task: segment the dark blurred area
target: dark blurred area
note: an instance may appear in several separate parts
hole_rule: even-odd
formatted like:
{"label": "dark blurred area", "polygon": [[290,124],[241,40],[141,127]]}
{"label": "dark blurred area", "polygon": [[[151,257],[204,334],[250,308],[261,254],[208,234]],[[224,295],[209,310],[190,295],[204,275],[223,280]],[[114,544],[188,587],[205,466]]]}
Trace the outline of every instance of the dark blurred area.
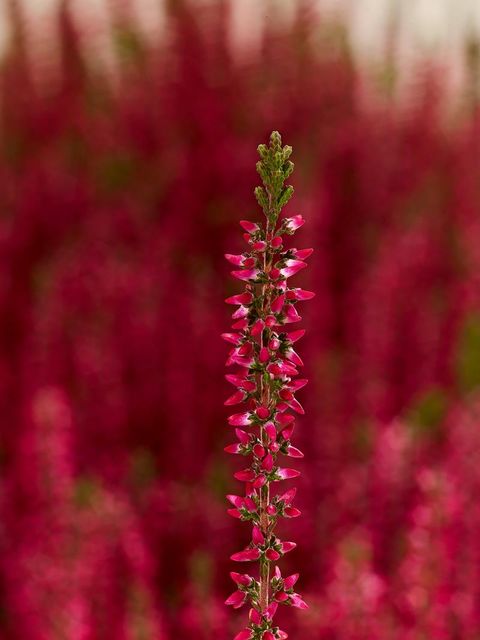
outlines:
{"label": "dark blurred area", "polygon": [[243,57],[233,54],[228,37],[229,5],[221,0],[201,10],[193,0],[167,2],[163,37],[148,40],[126,12],[112,8],[111,39],[114,69],[92,53],[66,2],[56,11],[55,72],[43,83],[25,37],[25,15],[13,0],[9,5],[10,43],[0,66],[0,395],[2,426],[0,449],[0,638],[13,640],[228,640],[239,630],[239,619],[222,604],[229,591],[230,554],[247,542],[248,532],[227,516],[225,494],[236,490],[232,464],[222,449],[231,440],[223,402],[230,391],[223,377],[227,350],[219,335],[230,326],[224,297],[238,291],[222,255],[242,249],[239,219],[261,216],[254,199],[256,148],[276,128],[294,149],[296,194],[286,213],[302,213],[308,222],[298,236],[299,245],[315,247],[310,267],[297,281],[317,293],[303,318],[308,332],[300,347],[310,383],[301,397],[307,414],[299,420],[296,443],[306,451],[298,494],[303,516],[284,528],[299,544],[283,566],[302,572],[299,588],[311,604],[308,612],[287,612],[283,626],[293,638],[327,640],[475,640],[480,637],[480,440],[478,387],[480,383],[480,192],[478,90],[479,48],[473,39],[466,44],[464,85],[454,93],[446,89],[445,72],[432,60],[418,64],[408,98],[397,95],[395,58],[386,55],[371,78],[358,63],[345,26],[318,19],[302,1],[288,24],[267,20],[258,48]]}

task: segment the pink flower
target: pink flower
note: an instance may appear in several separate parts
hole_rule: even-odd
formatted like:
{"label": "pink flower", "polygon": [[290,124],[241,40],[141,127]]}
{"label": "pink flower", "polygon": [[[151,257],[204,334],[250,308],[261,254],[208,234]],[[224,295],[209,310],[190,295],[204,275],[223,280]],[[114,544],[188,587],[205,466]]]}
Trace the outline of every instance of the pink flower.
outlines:
{"label": "pink flower", "polygon": [[234,553],[229,559],[239,562],[249,561],[253,561],[259,559],[261,553],[258,548],[254,548],[250,549],[246,549],[240,552]]}
{"label": "pink flower", "polygon": [[261,530],[258,526],[254,526],[252,532],[252,540],[255,545],[263,545],[265,541],[265,539]]}
{"label": "pink flower", "polygon": [[251,414],[247,412],[243,413],[239,413],[229,416],[228,421],[230,425],[235,426],[246,426],[250,424],[251,420],[250,418]]}
{"label": "pink flower", "polygon": [[291,479],[297,477],[302,474],[300,474],[300,472],[294,469],[290,468],[283,468],[277,470],[276,473],[279,478],[283,480],[287,479]]}
{"label": "pink flower", "polygon": [[248,221],[244,220],[240,220],[240,224],[243,228],[246,231],[250,234],[257,232],[259,228],[258,224]]}
{"label": "pink flower", "polygon": [[290,218],[286,218],[284,221],[284,226],[287,232],[290,233],[295,231],[303,225],[305,221],[301,215],[296,215]]}
{"label": "pink flower", "polygon": [[253,294],[250,292],[244,292],[244,293],[232,296],[226,299],[225,301],[227,304],[240,305],[250,305],[253,299]]}
{"label": "pink flower", "polygon": [[233,271],[230,273],[236,278],[240,280],[249,281],[255,281],[259,273],[259,269],[246,269]]}
{"label": "pink flower", "polygon": [[[282,277],[287,278],[291,277],[307,266],[306,263],[300,260],[292,259],[287,259],[284,267],[280,269],[280,273]],[[239,273],[237,272],[231,272],[234,273]]]}
{"label": "pink flower", "polygon": [[253,579],[252,577],[247,574],[242,574],[235,572],[230,572],[230,576],[234,582],[240,585],[244,586],[248,586],[252,583]]}
{"label": "pink flower", "polygon": [[236,609],[241,607],[245,602],[247,595],[245,592],[238,590],[233,593],[225,600],[225,604],[233,606]]}

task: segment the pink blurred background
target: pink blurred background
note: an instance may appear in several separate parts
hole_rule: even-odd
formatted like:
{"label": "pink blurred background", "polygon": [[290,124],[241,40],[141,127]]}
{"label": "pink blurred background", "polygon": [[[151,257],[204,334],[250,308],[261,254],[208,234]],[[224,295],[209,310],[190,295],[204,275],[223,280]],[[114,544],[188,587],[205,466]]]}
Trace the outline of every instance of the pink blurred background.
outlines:
{"label": "pink blurred background", "polygon": [[310,383],[301,397],[307,413],[299,422],[297,443],[307,451],[297,501],[304,515],[284,528],[300,545],[282,565],[302,571],[299,588],[311,604],[308,613],[288,612],[281,622],[293,638],[327,640],[474,640],[480,639],[480,398],[480,286],[479,43],[468,29],[453,49],[423,50],[405,64],[396,27],[381,33],[375,55],[360,46],[348,13],[333,14],[298,0],[281,20],[267,2],[260,26],[234,3],[173,0],[163,5],[157,28],[124,3],[107,2],[102,20],[86,19],[65,2],[37,24],[30,4],[5,3],[5,46],[0,68],[0,472],[0,639],[13,640],[229,640],[241,626],[240,619],[222,604],[229,591],[229,555],[247,541],[248,531],[226,515],[225,493],[236,489],[232,463],[222,451],[230,436],[223,402],[229,391],[223,377],[227,350],[219,335],[230,323],[223,299],[237,290],[222,255],[242,248],[238,220],[261,215],[254,201],[256,146],[277,128],[294,148],[296,196],[287,210],[309,220],[297,237],[302,246],[315,246],[310,268],[298,281],[318,294],[303,316],[308,333],[301,346]]}

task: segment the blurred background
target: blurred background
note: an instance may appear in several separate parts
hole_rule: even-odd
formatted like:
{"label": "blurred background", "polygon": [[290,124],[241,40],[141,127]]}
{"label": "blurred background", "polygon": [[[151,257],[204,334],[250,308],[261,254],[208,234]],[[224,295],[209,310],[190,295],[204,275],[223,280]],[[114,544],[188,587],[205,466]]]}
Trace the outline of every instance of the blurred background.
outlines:
{"label": "blurred background", "polygon": [[302,213],[309,221],[296,236],[299,247],[316,247],[309,267],[296,281],[317,292],[303,315],[308,333],[300,345],[310,383],[300,395],[307,414],[299,420],[296,444],[307,451],[297,487],[303,517],[282,526],[281,535],[299,543],[282,567],[302,572],[299,588],[311,605],[307,612],[287,611],[280,620],[292,638],[327,640],[478,640],[480,636],[480,189],[479,140],[480,8],[478,1],[400,1],[160,0],[66,2],[3,0],[0,21],[0,523],[0,639],[11,640],[228,640],[244,625],[245,613],[228,612],[222,602],[231,591],[229,555],[248,541],[248,528],[226,516],[225,494],[241,489],[231,476],[236,464],[222,450],[231,440],[223,402],[230,390],[223,378],[227,346],[219,339],[231,319],[222,299],[237,291],[222,254],[242,249],[239,219],[260,216],[254,201],[256,146],[277,128],[294,148],[296,195],[287,213]]}

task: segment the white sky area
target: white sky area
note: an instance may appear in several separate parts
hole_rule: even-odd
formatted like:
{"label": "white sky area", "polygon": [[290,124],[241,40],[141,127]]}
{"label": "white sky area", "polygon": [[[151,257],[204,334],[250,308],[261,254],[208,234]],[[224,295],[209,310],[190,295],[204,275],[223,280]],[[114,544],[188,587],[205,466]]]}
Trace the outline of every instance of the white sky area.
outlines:
{"label": "white sky area", "polygon": [[[313,0],[323,15],[346,15],[350,26],[350,33],[355,52],[368,60],[382,55],[389,30],[394,21],[396,28],[398,48],[396,52],[400,60],[407,63],[419,54],[435,51],[439,57],[449,61],[460,57],[465,35],[474,34],[480,37],[480,0]],[[108,6],[121,4],[131,6],[140,24],[147,34],[158,37],[157,27],[162,24],[161,0],[71,0],[71,5],[82,27],[82,32],[90,50],[102,52],[106,48],[105,27],[108,22]],[[274,11],[276,18],[287,20],[298,0],[230,0],[232,8],[231,38],[235,44],[243,45],[247,51],[255,46],[264,23]],[[33,56],[54,40],[54,22],[49,20],[60,0],[21,0],[27,20],[29,36],[32,42]],[[0,55],[8,40],[7,0],[0,0]],[[200,4],[208,4],[208,0],[196,0]]]}

